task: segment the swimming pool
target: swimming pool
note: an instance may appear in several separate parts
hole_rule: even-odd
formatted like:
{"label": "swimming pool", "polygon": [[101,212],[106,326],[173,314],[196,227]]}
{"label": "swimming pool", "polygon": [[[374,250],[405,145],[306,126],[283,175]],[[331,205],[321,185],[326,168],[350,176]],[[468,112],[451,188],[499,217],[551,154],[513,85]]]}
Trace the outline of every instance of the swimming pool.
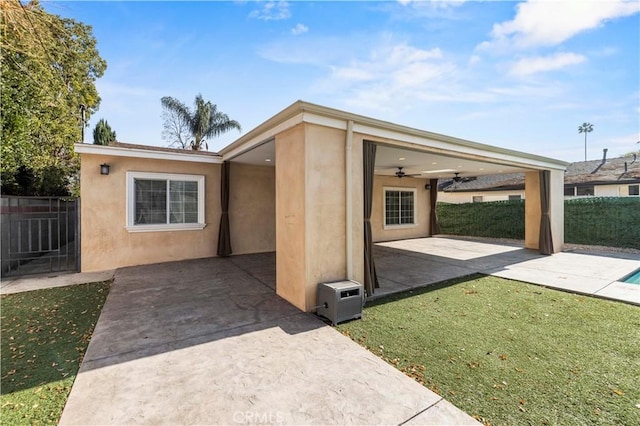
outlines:
{"label": "swimming pool", "polygon": [[622,282],[630,283],[635,284],[640,284],[640,269],[639,269],[621,279]]}

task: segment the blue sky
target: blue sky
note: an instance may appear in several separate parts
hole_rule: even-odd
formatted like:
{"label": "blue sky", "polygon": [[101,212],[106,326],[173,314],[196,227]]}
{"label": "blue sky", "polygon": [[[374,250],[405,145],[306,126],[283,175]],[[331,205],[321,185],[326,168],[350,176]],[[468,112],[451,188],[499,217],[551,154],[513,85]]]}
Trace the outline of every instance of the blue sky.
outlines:
{"label": "blue sky", "polygon": [[[97,119],[106,118],[121,142],[167,146],[163,139],[160,98],[169,94],[190,105],[198,92],[242,124],[245,133],[298,99],[452,136],[571,161],[584,159],[584,138],[576,129],[583,121],[594,123],[594,131],[588,135],[589,159],[600,158],[605,147],[611,157],[640,148],[640,57],[640,5],[639,1],[587,0],[544,2],[531,0],[522,2],[427,1],[347,2],[268,1],[204,2],[45,2],[48,11],[92,25],[101,56],[109,63],[106,73],[96,82],[102,101],[87,130],[87,142]],[[215,152],[242,134],[235,131],[209,142],[209,149]]]}

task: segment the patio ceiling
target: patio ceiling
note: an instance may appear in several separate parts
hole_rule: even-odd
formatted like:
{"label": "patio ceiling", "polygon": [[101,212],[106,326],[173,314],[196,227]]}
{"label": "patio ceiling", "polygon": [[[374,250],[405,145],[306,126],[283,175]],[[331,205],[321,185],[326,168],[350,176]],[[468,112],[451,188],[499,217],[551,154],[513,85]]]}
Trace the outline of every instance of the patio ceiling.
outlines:
{"label": "patio ceiling", "polygon": [[[450,178],[457,172],[462,177],[466,177],[493,174],[524,172],[525,168],[457,157],[453,155],[446,155],[378,144],[375,174],[394,176],[399,167],[403,167],[403,171],[408,175],[420,175],[415,177],[431,179],[440,178]],[[236,157],[231,161],[243,164],[270,166],[275,166],[275,143],[272,139]]]}
{"label": "patio ceiling", "polygon": [[524,168],[479,160],[475,160],[443,154],[412,150],[409,149],[378,144],[376,156],[375,174],[393,176],[398,171],[398,167],[403,167],[403,172],[407,175],[418,175],[414,177],[431,179],[442,178],[452,178],[456,172],[461,177],[468,177],[482,175],[523,172],[529,170]]}

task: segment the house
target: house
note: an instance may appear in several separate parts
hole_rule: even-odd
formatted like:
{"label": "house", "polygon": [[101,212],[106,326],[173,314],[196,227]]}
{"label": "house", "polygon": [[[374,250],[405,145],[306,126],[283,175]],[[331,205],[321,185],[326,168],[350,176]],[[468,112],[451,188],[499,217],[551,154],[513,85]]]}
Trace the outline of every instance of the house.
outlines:
{"label": "house", "polygon": [[[564,192],[565,198],[596,196],[604,197],[611,196],[617,197],[640,196],[640,160],[637,154],[609,159],[606,156],[608,150],[604,149],[602,160],[596,160],[577,162],[569,164],[564,175]],[[521,199],[525,199],[525,176],[521,172],[511,174],[487,175],[468,177],[460,177],[456,179],[441,179],[439,183],[439,201],[451,203],[482,202]]]}
{"label": "house", "polygon": [[276,252],[276,293],[303,311],[314,311],[317,284],[348,279],[363,283],[368,294],[374,293],[377,282],[372,251],[372,242],[431,236],[438,231],[434,208],[437,200],[437,181],[460,169],[470,173],[524,173],[526,198],[539,201],[526,204],[526,247],[550,254],[562,248],[564,235],[563,176],[566,162],[450,137],[304,102],[299,100],[215,154],[124,144],[109,146],[78,144],[74,147],[81,157],[81,271],[92,271],[159,262],[250,253]]}

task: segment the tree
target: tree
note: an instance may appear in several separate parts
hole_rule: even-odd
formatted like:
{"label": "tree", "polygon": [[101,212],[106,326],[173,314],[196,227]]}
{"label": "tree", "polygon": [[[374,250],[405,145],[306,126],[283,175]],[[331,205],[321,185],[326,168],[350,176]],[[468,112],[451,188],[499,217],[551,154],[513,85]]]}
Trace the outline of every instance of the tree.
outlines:
{"label": "tree", "polygon": [[229,118],[227,114],[217,110],[217,106],[209,101],[205,101],[200,93],[195,97],[194,110],[189,109],[184,103],[170,96],[161,97],[161,103],[164,109],[163,114],[163,138],[169,141],[171,145],[176,145],[183,149],[201,150],[203,146],[208,150],[207,138],[216,137],[233,129],[241,130],[240,124],[236,121]]}
{"label": "tree", "polygon": [[116,142],[116,132],[112,130],[107,121],[101,118],[96,125],[93,131],[93,144],[100,145],[108,145],[112,142]]}
{"label": "tree", "polygon": [[[79,141],[83,124],[80,113],[80,105],[86,105],[87,118],[97,110],[100,100],[95,85],[95,80],[103,75],[107,63],[99,56],[90,26],[46,12],[36,0],[23,5],[19,0],[5,0],[0,3],[1,18],[0,23],[0,92],[2,108],[0,119],[2,134],[1,154],[2,193],[28,195],[58,195],[50,192],[69,192],[72,179],[78,169],[78,163],[72,144]],[[33,184],[28,188],[21,186],[22,177],[31,175]]]}
{"label": "tree", "polygon": [[593,131],[593,124],[585,122],[577,128],[579,133],[584,133],[585,141],[585,161],[587,161],[587,134]]}

